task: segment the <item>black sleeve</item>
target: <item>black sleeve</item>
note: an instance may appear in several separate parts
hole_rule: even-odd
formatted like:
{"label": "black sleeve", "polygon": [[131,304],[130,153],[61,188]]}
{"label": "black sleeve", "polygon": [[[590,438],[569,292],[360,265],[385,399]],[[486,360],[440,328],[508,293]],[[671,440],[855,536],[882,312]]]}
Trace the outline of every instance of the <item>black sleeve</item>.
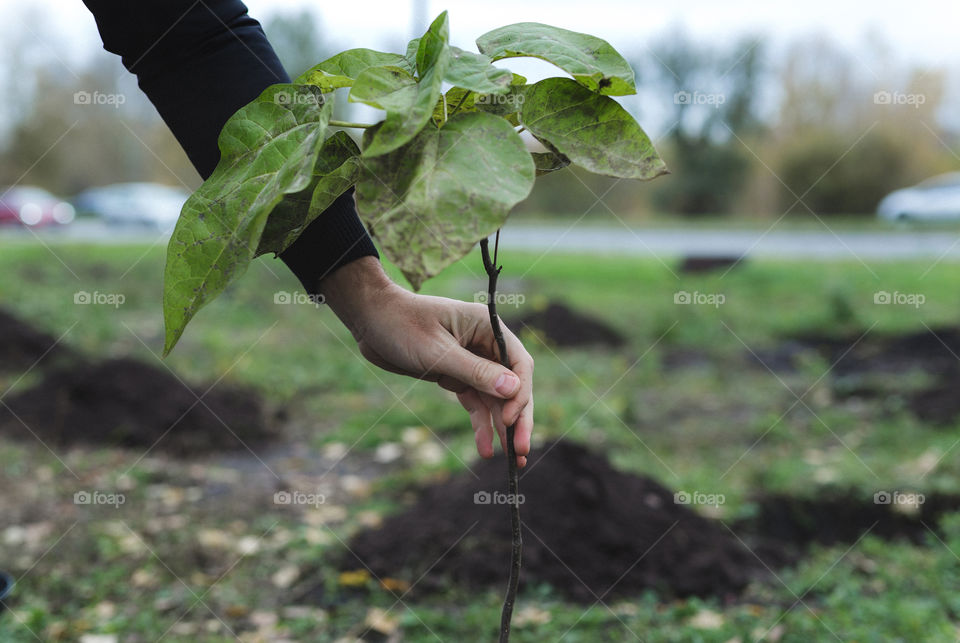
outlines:
{"label": "black sleeve", "polygon": [[[137,75],[139,83],[175,136],[202,177],[209,177],[219,161],[218,135],[227,119],[271,84],[290,82],[258,22],[248,15],[246,6],[239,0],[83,0],[95,17],[106,50],[121,56],[126,69]],[[379,256],[357,216],[352,190],[342,196],[302,232],[300,238],[279,256],[312,294],[316,292],[320,278],[341,266],[363,256]]]}

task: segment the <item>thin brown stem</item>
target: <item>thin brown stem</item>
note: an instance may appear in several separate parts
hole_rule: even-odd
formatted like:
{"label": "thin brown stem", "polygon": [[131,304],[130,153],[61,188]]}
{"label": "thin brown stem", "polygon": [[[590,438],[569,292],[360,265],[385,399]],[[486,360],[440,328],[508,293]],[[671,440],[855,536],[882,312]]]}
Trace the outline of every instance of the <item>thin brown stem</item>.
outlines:
{"label": "thin brown stem", "polygon": [[[517,595],[522,556],[522,540],[519,508],[517,459],[514,442],[515,424],[506,428],[509,493],[511,500],[512,551],[510,572],[507,590],[502,609],[499,640],[502,643],[509,641],[512,615]],[[499,362],[507,368],[512,368],[496,307],[496,290],[498,277],[502,267],[496,265],[499,241],[498,230],[493,260],[490,256],[488,239],[481,240],[480,244],[484,267],[488,280],[488,299],[487,303],[492,330],[499,350]]]}

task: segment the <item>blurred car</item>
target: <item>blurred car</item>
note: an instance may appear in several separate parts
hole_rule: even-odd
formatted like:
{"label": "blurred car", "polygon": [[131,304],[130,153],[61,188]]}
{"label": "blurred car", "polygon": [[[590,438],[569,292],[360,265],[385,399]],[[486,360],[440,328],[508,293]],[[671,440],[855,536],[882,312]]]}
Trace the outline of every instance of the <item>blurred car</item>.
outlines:
{"label": "blurred car", "polygon": [[885,197],[878,206],[877,212],[880,218],[891,220],[940,220],[960,218],[960,172],[952,172],[933,177],[914,186],[894,191]]}
{"label": "blurred car", "polygon": [[56,197],[42,188],[30,186],[15,186],[4,190],[0,189],[0,224],[15,224],[36,227],[50,225],[64,225],[70,223],[75,218],[75,209],[71,204]]}
{"label": "blurred car", "polygon": [[101,217],[108,224],[121,225],[127,224],[143,225],[166,231],[172,228],[178,218],[184,203],[190,195],[187,191],[162,184],[138,182],[134,183],[123,183],[87,189],[76,196],[73,201],[79,213]]}

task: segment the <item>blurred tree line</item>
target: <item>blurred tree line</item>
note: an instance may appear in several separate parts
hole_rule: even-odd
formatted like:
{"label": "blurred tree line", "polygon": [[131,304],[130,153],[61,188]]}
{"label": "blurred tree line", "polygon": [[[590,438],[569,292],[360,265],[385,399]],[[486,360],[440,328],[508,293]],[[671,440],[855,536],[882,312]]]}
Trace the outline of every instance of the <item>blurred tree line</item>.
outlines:
{"label": "blurred tree line", "polygon": [[[662,213],[696,216],[735,214],[751,216],[870,214],[886,193],[938,173],[960,168],[956,134],[942,124],[946,78],[944,69],[908,69],[877,41],[854,54],[823,37],[807,37],[775,53],[761,38],[746,38],[724,45],[706,44],[674,29],[631,56],[641,93],[621,101],[655,137],[655,143],[673,173],[648,184],[613,180],[570,169],[543,177],[519,213],[541,215],[642,217]],[[16,19],[0,29],[8,44],[5,74],[7,103],[2,107],[5,129],[0,132],[0,184],[38,184],[65,196],[91,186],[123,181],[154,181],[193,189],[200,181],[183,152],[117,58],[99,49],[81,60],[58,49],[56,34],[44,33],[44,18],[25,8],[20,20],[35,26],[29,31],[18,29]],[[305,11],[274,14],[263,26],[291,76],[345,47],[325,38],[317,14]],[[338,109],[347,108],[345,96],[338,96]]]}
{"label": "blurred tree line", "polygon": [[752,216],[873,214],[881,198],[891,191],[946,171],[960,170],[959,135],[941,124],[946,84],[946,70],[905,68],[881,43],[872,41],[860,57],[819,35],[798,40],[776,57],[761,38],[745,38],[726,46],[705,45],[675,30],[632,57],[641,90],[633,111],[647,131],[655,131],[656,107],[662,115],[662,136],[653,140],[673,173],[648,184],[610,180],[574,170],[543,179],[523,207],[527,213],[559,212],[586,217],[602,209],[633,218],[662,213],[694,217],[733,214]]}

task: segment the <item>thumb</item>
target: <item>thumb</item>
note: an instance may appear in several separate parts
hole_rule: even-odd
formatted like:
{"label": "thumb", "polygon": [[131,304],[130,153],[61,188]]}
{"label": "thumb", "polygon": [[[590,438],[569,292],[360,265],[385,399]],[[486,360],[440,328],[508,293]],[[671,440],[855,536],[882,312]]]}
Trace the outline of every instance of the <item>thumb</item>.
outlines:
{"label": "thumb", "polygon": [[520,387],[520,380],[516,374],[496,362],[481,357],[458,345],[452,349],[437,366],[435,371],[442,375],[447,375],[477,390],[499,398],[506,399],[516,394]]}

